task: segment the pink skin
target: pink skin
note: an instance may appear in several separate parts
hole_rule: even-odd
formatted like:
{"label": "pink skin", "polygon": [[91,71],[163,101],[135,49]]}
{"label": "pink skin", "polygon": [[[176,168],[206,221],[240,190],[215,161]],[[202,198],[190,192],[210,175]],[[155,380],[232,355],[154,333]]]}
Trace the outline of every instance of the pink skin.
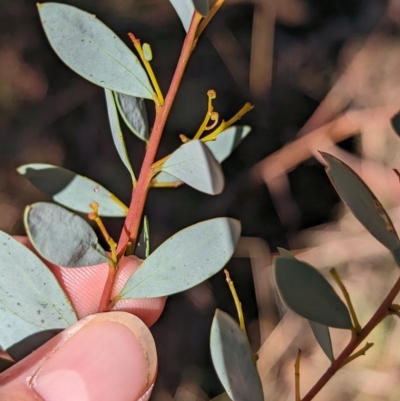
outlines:
{"label": "pink skin", "polygon": [[109,312],[89,316],[60,333],[20,362],[0,374],[0,397],[1,401],[133,401],[145,401],[149,399],[156,375],[157,363],[154,342],[148,329],[138,318],[125,312]]}
{"label": "pink skin", "polygon": [[[0,375],[0,401],[70,401],[105,401],[109,400],[124,401],[145,401],[149,399],[157,371],[157,360],[154,342],[147,327],[153,324],[160,317],[167,297],[142,299],[130,299],[118,301],[109,313],[98,314],[99,305],[109,273],[108,263],[80,268],[64,268],[44,261],[55,276],[69,298],[80,321],[62,332],[24,359]],[[141,260],[133,255],[122,259],[111,297],[117,296],[129,278],[141,264]],[[14,238],[31,250],[36,253],[27,237],[18,236]]]}
{"label": "pink skin", "polygon": [[[79,268],[66,268],[54,265],[44,260],[43,260],[56,277],[70,300],[76,312],[79,319],[98,312],[100,301],[109,273],[109,267],[107,263],[91,266]],[[125,311],[133,314],[140,318],[149,328],[158,319],[162,312],[166,301],[166,297],[160,297],[158,298],[134,299],[129,299],[118,301],[112,310]],[[122,259],[112,294],[113,298],[122,290],[126,282],[141,264],[141,260],[134,256],[129,256]],[[27,236],[14,236],[14,238],[31,250],[36,253]]]}

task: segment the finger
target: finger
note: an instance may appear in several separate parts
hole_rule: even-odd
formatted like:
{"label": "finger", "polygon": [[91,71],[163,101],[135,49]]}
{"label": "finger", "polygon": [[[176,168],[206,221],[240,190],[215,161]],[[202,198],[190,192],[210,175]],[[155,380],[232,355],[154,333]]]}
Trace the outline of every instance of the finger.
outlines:
{"label": "finger", "polygon": [[[157,321],[163,311],[167,297],[158,297],[156,298],[132,299],[124,299],[117,302],[111,310],[119,310],[128,312],[134,314],[144,321],[145,324],[149,327]],[[139,267],[142,261],[134,256],[122,259],[120,268],[116,280],[112,296],[112,298],[116,297],[123,289],[127,281],[131,276]]]}
{"label": "finger", "polygon": [[148,400],[156,376],[157,360],[154,341],[148,329],[140,319],[124,312],[109,312],[87,317],[64,331],[21,361],[0,375],[0,400],[5,401],[72,401],[105,401],[114,400],[119,401]]}
{"label": "finger", "polygon": [[[76,312],[79,319],[98,312],[100,302],[106,282],[109,280],[109,266],[107,263],[79,268],[66,268],[55,265],[43,260],[56,277],[72,304]],[[113,310],[125,311],[134,314],[144,321],[147,326],[154,324],[161,314],[165,305],[166,297],[160,297],[158,298],[134,299],[126,299],[117,302]],[[134,256],[129,256],[122,259],[120,263],[118,274],[116,279],[112,298],[117,296],[122,290],[129,277],[135,272],[142,262],[140,259]],[[24,236],[15,236],[14,238],[36,253],[28,238]]]}

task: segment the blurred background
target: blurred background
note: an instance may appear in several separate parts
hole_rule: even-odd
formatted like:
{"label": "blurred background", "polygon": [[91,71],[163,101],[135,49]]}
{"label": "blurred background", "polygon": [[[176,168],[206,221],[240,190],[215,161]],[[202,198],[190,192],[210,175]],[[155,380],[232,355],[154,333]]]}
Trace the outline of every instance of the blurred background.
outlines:
{"label": "blurred background", "polygon": [[[293,249],[300,259],[308,261],[325,272],[334,265],[338,268],[353,297],[363,324],[377,306],[397,274],[384,248],[374,241],[343,208],[320,163],[313,157],[317,150],[325,150],[338,155],[359,172],[389,210],[395,224],[400,221],[400,184],[391,169],[399,166],[399,140],[390,125],[390,119],[400,108],[400,0],[227,0],[200,39],[190,62],[168,122],[159,152],[160,159],[180,145],[179,134],[194,135],[206,112],[208,89],[218,92],[214,105],[222,118],[230,119],[247,100],[256,106],[241,122],[252,126],[252,132],[223,165],[227,185],[222,195],[210,197],[185,186],[174,189],[151,189],[146,208],[150,226],[152,250],[178,230],[202,220],[218,216],[229,216],[241,220],[243,229],[236,256],[228,265],[244,308],[249,335],[254,351],[260,350],[259,368],[267,399],[281,400],[293,399],[293,365],[297,347],[303,348],[302,373],[303,392],[310,387],[329,365],[303,321],[284,311],[277,297],[271,279],[271,262],[277,246]],[[40,162],[63,166],[99,182],[128,204],[130,197],[129,175],[119,159],[111,138],[103,90],[85,81],[71,71],[57,58],[45,38],[33,0],[2,0],[0,9],[0,229],[13,234],[23,234],[22,213],[26,204],[49,199],[14,171],[21,164]],[[205,401],[223,392],[211,364],[208,341],[212,318],[216,307],[235,315],[234,305],[222,272],[209,281],[184,293],[169,297],[164,315],[152,328],[160,359],[158,379],[152,397],[154,401]],[[152,63],[162,89],[166,94],[184,38],[184,29],[168,0],[68,0],[64,2],[95,14],[128,44],[127,31],[151,45],[154,57]],[[391,317],[370,336],[375,345],[366,356],[345,368],[319,396],[321,400],[399,400],[400,349],[397,345],[399,330]],[[127,131],[125,137],[134,170],[138,173],[145,149],[143,144]],[[348,338],[346,333],[333,329],[334,350],[340,350]],[[105,224],[117,239],[123,221],[107,219]],[[150,101],[147,105],[150,122],[155,114]]]}

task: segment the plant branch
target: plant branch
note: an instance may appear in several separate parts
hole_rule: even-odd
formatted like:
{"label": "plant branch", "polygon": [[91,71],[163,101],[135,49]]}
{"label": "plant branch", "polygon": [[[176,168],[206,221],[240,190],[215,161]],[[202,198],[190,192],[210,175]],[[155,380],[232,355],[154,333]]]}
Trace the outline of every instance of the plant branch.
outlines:
{"label": "plant branch", "polygon": [[368,343],[368,341],[364,347],[363,347],[358,351],[346,359],[343,363],[341,367],[345,366],[346,365],[357,358],[366,354],[366,352],[375,344],[373,343]]}
{"label": "plant branch", "polygon": [[195,12],[190,27],[185,39],[180,57],[163,106],[156,106],[156,117],[138,180],[137,184],[132,193],[132,197],[127,216],[121,234],[118,244],[118,257],[120,258],[124,254],[128,241],[131,241],[134,249],[146,198],[153,172],[151,168],[155,158],[165,125],[176,95],[186,67],[194,46],[197,28],[201,20],[201,15]]}
{"label": "plant branch", "polygon": [[301,353],[302,353],[301,349],[298,349],[298,351],[294,367],[295,369],[295,401],[303,401],[301,400],[300,387],[300,367]]}
{"label": "plant branch", "polygon": [[232,295],[237,311],[239,322],[240,327],[243,332],[246,336],[247,338],[247,333],[246,331],[243,312],[242,305],[237,294],[234,284],[230,277],[230,275],[227,269],[224,269],[224,271],[228,285]]}
{"label": "plant branch", "polygon": [[394,299],[400,290],[400,277],[398,279],[378,309],[358,335],[352,338],[347,346],[316,383],[303,398],[302,401],[308,401],[312,400],[333,376],[343,365],[353,353],[355,350],[371,332],[389,313],[389,309]]}
{"label": "plant branch", "polygon": [[[202,18],[200,14],[196,12],[193,17],[189,30],[186,36],[178,62],[164,104],[160,105],[156,105],[156,115],[154,124],[147,147],[137,184],[133,189],[130,205],[118,243],[117,248],[117,259],[120,260],[125,253],[129,242],[133,250],[135,249],[138,233],[146,199],[153,175],[152,167],[159,145],[168,116],[170,112],[186,67],[196,42],[196,35],[197,29]],[[100,302],[98,312],[103,312],[110,309],[111,294],[117,277],[116,271],[110,271],[103,292]]]}

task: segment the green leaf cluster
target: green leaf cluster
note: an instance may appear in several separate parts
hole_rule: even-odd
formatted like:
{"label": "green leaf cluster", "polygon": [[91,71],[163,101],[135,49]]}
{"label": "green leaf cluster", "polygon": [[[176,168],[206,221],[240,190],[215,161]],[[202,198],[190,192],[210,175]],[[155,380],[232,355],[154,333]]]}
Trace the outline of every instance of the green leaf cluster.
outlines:
{"label": "green leaf cluster", "polygon": [[[115,271],[125,254],[116,254],[116,245],[108,235],[101,218],[127,218],[129,208],[112,193],[99,183],[62,167],[40,163],[32,163],[18,167],[17,171],[33,185],[49,196],[56,203],[42,202],[27,205],[24,215],[25,230],[35,253],[5,233],[0,232],[0,318],[3,323],[0,335],[0,346],[11,350],[15,344],[42,331],[63,329],[76,322],[76,316],[71,303],[47,265],[55,265],[62,268],[82,269],[106,263]],[[133,190],[138,183],[124,139],[123,129],[130,131],[147,147],[151,138],[145,100],[153,100],[158,108],[162,106],[151,72],[147,64],[152,58],[150,46],[144,45],[139,59],[112,31],[93,15],[72,6],[56,3],[38,4],[38,10],[44,31],[53,49],[65,64],[82,77],[104,89],[111,135],[117,152],[131,177],[127,185]],[[175,234],[152,252],[150,248],[149,224],[146,217],[143,227],[143,232],[136,249],[126,250],[126,256],[136,251],[144,260],[140,267],[127,281],[121,292],[111,301],[115,303],[121,299],[160,297],[183,291],[201,283],[222,269],[233,255],[241,230],[240,222],[230,218],[220,217],[192,225]],[[213,195],[221,193],[224,186],[224,178],[220,162],[226,159],[251,130],[248,126],[231,126],[210,142],[197,139],[187,141],[154,170],[151,183],[163,182],[163,176],[172,182],[185,183],[195,189]],[[171,2],[177,10],[185,27],[189,26],[195,11],[206,17],[209,9],[208,1],[195,1]],[[101,246],[97,234],[85,217],[96,222],[110,249]]]}

